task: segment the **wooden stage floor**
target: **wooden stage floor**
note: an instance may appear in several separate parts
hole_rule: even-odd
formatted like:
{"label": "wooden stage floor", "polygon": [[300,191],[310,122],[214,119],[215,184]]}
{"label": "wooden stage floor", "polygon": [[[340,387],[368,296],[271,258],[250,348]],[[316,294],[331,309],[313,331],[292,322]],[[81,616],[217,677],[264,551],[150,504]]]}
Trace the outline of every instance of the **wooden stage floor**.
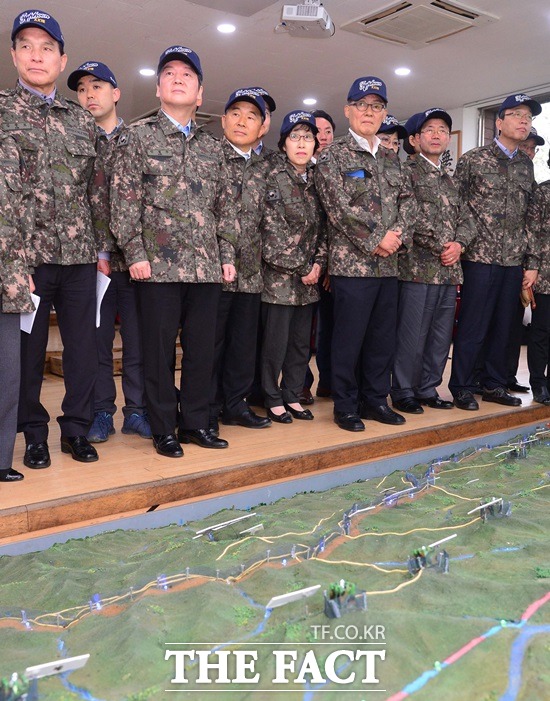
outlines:
{"label": "wooden stage floor", "polygon": [[[371,421],[366,421],[366,431],[356,434],[340,430],[332,420],[332,401],[318,398],[312,408],[315,415],[314,422],[295,421],[290,425],[275,424],[271,428],[259,430],[221,426],[221,436],[229,441],[229,448],[224,450],[207,450],[192,444],[184,447],[185,455],[180,459],[163,458],[154,451],[151,441],[120,433],[122,418],[120,411],[115,415],[116,434],[106,443],[97,446],[101,460],[89,465],[78,463],[60,452],[58,423],[53,418],[50,423],[50,448],[53,466],[45,470],[32,470],[21,466],[25,441],[18,435],[14,466],[25,474],[25,481],[13,484],[0,484],[0,544],[35,536],[64,526],[102,521],[125,514],[145,512],[154,508],[296,477],[307,473],[336,469],[512,428],[550,420],[550,408],[534,403],[530,395],[522,395],[523,407],[514,409],[480,401],[479,412],[467,412],[456,409],[446,411],[426,409],[423,415],[407,415],[407,423],[401,427],[392,427]],[[63,393],[63,379],[47,374],[43,387],[43,400],[52,417],[57,416]],[[528,384],[524,347],[518,378],[522,384]],[[440,393],[443,398],[450,398],[444,379]],[[116,379],[120,397],[120,378]]]}

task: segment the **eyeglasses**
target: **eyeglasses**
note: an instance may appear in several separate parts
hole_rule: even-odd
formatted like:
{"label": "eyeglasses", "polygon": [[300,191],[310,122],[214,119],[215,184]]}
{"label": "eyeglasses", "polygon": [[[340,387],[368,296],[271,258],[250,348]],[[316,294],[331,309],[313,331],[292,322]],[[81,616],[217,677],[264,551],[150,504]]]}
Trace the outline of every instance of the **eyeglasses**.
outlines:
{"label": "eyeglasses", "polygon": [[530,114],[526,113],[527,112],[516,110],[518,111],[505,112],[503,116],[506,117],[506,116],[513,117],[516,119],[524,119],[528,121],[528,122],[532,122],[534,117]]}
{"label": "eyeglasses", "polygon": [[314,142],[315,138],[314,134],[310,132],[305,133],[291,132],[287,137],[292,141],[298,142],[302,139],[307,142]]}
{"label": "eyeglasses", "polygon": [[352,102],[348,103],[362,113],[366,112],[369,108],[375,113],[379,113],[386,109],[388,106],[380,102],[373,102],[373,103],[362,101],[357,102]]}
{"label": "eyeglasses", "polygon": [[441,136],[448,136],[450,132],[446,129],[441,127],[439,128],[428,127],[420,132],[422,134],[434,135]]}

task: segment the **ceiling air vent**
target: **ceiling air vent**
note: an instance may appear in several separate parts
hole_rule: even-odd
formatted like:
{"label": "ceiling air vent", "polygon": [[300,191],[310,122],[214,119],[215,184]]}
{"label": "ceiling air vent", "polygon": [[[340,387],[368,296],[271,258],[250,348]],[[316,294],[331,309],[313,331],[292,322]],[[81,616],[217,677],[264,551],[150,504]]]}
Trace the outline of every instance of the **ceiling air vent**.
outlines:
{"label": "ceiling air vent", "polygon": [[425,47],[432,43],[471,28],[498,21],[497,17],[443,0],[409,0],[391,5],[343,25],[341,29],[365,36],[416,49]]}

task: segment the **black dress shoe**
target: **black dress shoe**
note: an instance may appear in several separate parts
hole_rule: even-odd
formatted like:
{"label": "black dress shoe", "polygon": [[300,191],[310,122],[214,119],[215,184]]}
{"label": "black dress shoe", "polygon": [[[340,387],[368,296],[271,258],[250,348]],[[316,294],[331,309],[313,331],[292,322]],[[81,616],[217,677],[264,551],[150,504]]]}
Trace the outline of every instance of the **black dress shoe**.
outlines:
{"label": "black dress shoe", "polygon": [[208,425],[208,429],[210,433],[216,437],[220,436],[219,435],[219,422],[217,417],[213,416],[212,416],[210,417],[209,418]]}
{"label": "black dress shoe", "polygon": [[522,405],[522,400],[509,394],[504,387],[498,387],[494,389],[489,389],[485,388],[482,397],[483,400],[500,404],[506,406],[516,407]]}
{"label": "black dress shoe", "polygon": [[416,400],[419,404],[424,405],[430,408],[437,409],[443,409],[447,410],[455,408],[453,402],[445,400],[438,396],[433,397],[423,398],[416,398]]}
{"label": "black dress shoe", "polygon": [[67,437],[61,436],[61,451],[64,453],[71,454],[73,459],[80,462],[94,462],[98,460],[98,454],[95,448],[90,443],[85,436]]}
{"label": "black dress shoe", "polygon": [[299,397],[300,404],[308,406],[314,404],[314,398],[311,391],[308,387],[303,387]]}
{"label": "black dress shoe", "polygon": [[360,415],[362,419],[379,421],[378,422],[391,425],[401,425],[405,423],[405,418],[391,409],[387,404],[383,404],[376,407],[372,407],[364,405]]}
{"label": "black dress shoe", "polygon": [[423,409],[418,400],[412,397],[406,397],[399,400],[392,400],[393,407],[398,410],[406,413],[417,414],[423,414]]}
{"label": "black dress shoe", "polygon": [[545,387],[539,390],[533,389],[533,401],[542,404],[546,406],[550,406],[550,394],[549,390]]}
{"label": "black dress shoe", "polygon": [[11,468],[7,468],[9,469],[4,469],[0,470],[0,482],[9,482],[20,481],[24,479],[24,475],[17,471]]}
{"label": "black dress shoe", "polygon": [[153,444],[158,454],[166,457],[177,458],[182,457],[184,452],[174,434],[153,434]]}
{"label": "black dress shoe", "polygon": [[351,413],[334,411],[334,422],[342,429],[355,432],[365,431],[365,426],[357,413]]}
{"label": "black dress shoe", "polygon": [[303,410],[297,410],[293,408],[289,405],[285,403],[285,407],[288,412],[295,418],[299,420],[313,420],[314,416],[309,409]]}
{"label": "black dress shoe", "polygon": [[220,449],[227,448],[229,444],[226,440],[218,438],[207,429],[180,429],[178,431],[178,438],[180,442],[187,444],[192,442],[204,448]]}
{"label": "black dress shoe", "polygon": [[224,414],[222,417],[222,423],[225,425],[236,425],[248,428],[258,429],[261,428],[266,428],[271,426],[271,420],[267,417],[263,417],[259,416],[249,409],[247,409],[240,414],[234,415]]}
{"label": "black dress shoe", "polygon": [[479,405],[477,401],[469,390],[459,390],[454,397],[454,405],[458,408],[463,410],[474,411],[479,410]]}
{"label": "black dress shoe", "polygon": [[507,389],[511,392],[524,393],[528,393],[531,389],[527,386],[522,385],[517,382],[514,382],[509,384]]}
{"label": "black dress shoe", "polygon": [[24,465],[30,468],[37,469],[41,469],[49,467],[51,465],[51,461],[47,442],[42,442],[38,443],[31,443],[27,444],[23,461]]}
{"label": "black dress shoe", "polygon": [[267,414],[270,420],[275,422],[285,424],[289,424],[293,422],[291,414],[287,411],[280,415],[273,413],[269,407],[267,410]]}

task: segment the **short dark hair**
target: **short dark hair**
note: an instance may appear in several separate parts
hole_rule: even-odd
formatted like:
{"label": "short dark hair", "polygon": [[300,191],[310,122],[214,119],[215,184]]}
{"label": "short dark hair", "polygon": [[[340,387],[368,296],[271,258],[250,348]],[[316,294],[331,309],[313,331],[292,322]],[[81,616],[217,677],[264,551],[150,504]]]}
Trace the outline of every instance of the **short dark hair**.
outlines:
{"label": "short dark hair", "polygon": [[335,123],[331,116],[326,112],[322,110],[317,110],[311,112],[311,113],[314,117],[315,118],[322,118],[328,121],[331,125],[334,131],[335,129]]}

